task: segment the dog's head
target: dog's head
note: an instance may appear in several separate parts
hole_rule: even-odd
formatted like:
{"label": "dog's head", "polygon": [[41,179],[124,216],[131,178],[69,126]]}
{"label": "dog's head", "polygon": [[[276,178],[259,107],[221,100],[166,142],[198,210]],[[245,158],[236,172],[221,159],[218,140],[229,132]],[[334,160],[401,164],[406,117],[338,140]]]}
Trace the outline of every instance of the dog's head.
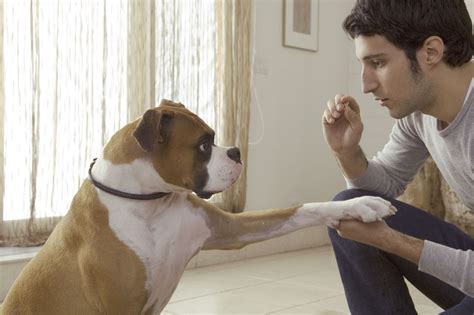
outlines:
{"label": "dog's head", "polygon": [[194,191],[200,198],[209,198],[215,193],[223,191],[237,180],[242,170],[242,163],[240,159],[240,151],[237,147],[229,148],[215,146],[214,139],[215,133],[207,124],[196,115],[188,110],[181,104],[163,100],[159,107],[147,111],[142,117],[133,133],[134,137],[141,148],[152,161],[154,167],[164,181],[170,184]]}

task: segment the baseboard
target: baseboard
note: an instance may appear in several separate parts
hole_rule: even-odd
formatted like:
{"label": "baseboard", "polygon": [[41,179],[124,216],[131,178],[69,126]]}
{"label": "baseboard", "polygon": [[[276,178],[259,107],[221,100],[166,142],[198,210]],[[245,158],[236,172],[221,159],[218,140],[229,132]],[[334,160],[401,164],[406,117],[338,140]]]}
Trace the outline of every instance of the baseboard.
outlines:
{"label": "baseboard", "polygon": [[316,226],[303,229],[286,235],[261,242],[249,245],[239,250],[211,250],[201,251],[188,263],[187,268],[189,269],[206,266],[230,262],[257,257],[298,250],[321,246],[329,244],[329,239],[327,235],[327,227],[323,226]]}
{"label": "baseboard", "polygon": [[[327,234],[325,226],[316,226],[300,230],[283,236],[247,246],[239,250],[215,250],[201,251],[188,263],[187,268],[188,269],[224,263],[262,256],[304,249],[321,246],[329,244],[329,240]],[[3,301],[9,289],[23,268],[36,254],[37,250],[32,252],[28,249],[29,252],[21,253],[17,248],[16,253],[0,256],[0,303]]]}
{"label": "baseboard", "polygon": [[24,253],[20,253],[21,249],[17,249],[18,253],[5,255],[0,256],[0,303],[3,301],[9,289],[21,271],[28,262],[36,255],[37,251],[29,251]]}

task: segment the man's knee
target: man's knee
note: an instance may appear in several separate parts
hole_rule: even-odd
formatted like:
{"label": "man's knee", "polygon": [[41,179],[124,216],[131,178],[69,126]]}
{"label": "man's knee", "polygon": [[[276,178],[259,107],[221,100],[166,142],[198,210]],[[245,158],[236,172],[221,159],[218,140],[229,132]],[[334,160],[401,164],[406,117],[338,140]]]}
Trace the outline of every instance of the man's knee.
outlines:
{"label": "man's knee", "polygon": [[329,236],[331,239],[337,236],[339,236],[336,229],[331,227],[329,227],[327,228]]}
{"label": "man's knee", "polygon": [[342,240],[342,239],[337,232],[337,230],[333,228],[328,227],[327,229],[329,238],[330,238],[331,243],[336,243]]}

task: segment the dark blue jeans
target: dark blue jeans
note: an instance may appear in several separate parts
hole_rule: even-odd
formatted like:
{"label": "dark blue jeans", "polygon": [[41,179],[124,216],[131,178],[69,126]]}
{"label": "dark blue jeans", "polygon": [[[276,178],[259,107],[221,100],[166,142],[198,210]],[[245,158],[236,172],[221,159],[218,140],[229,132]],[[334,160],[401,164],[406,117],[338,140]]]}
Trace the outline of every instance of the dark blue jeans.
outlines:
{"label": "dark blue jeans", "polygon": [[[351,314],[359,315],[417,314],[404,279],[405,278],[435,303],[445,310],[444,314],[474,314],[474,299],[434,277],[419,271],[416,265],[395,255],[389,254],[373,247],[353,241],[341,238],[334,229],[328,229],[329,234],[333,247]],[[387,224],[394,229],[408,235],[446,245],[452,248],[465,250],[474,249],[474,239],[463,232],[455,226],[437,218],[427,212],[391,198],[384,198],[392,202],[398,210],[397,214],[387,219]],[[343,191],[336,196],[333,200],[346,200],[366,195],[381,196],[375,193],[361,190],[350,189]]]}

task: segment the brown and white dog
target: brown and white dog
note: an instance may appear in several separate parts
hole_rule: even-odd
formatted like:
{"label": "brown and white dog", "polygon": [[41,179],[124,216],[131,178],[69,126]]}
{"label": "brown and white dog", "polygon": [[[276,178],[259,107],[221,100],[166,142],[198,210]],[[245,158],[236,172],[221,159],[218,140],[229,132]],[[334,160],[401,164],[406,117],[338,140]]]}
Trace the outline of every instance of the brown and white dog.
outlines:
{"label": "brown and white dog", "polygon": [[172,295],[189,260],[201,249],[238,249],[250,243],[261,241],[312,225],[323,224],[335,227],[340,220],[354,218],[367,222],[379,220],[396,212],[389,202],[377,197],[362,197],[346,201],[310,203],[284,209],[245,212],[237,214],[228,213],[196,196],[207,198],[213,194],[224,190],[237,180],[242,168],[239,149],[218,147],[214,143],[214,132],[202,120],[179,104],[164,100],[159,107],[149,110],[139,119],[125,126],[114,135],[105,147],[102,155],[91,168],[90,175],[75,196],[68,213],[57,226],[40,252],[24,269],[9,292],[3,306],[3,314],[69,314],[151,314],[162,310]]}

